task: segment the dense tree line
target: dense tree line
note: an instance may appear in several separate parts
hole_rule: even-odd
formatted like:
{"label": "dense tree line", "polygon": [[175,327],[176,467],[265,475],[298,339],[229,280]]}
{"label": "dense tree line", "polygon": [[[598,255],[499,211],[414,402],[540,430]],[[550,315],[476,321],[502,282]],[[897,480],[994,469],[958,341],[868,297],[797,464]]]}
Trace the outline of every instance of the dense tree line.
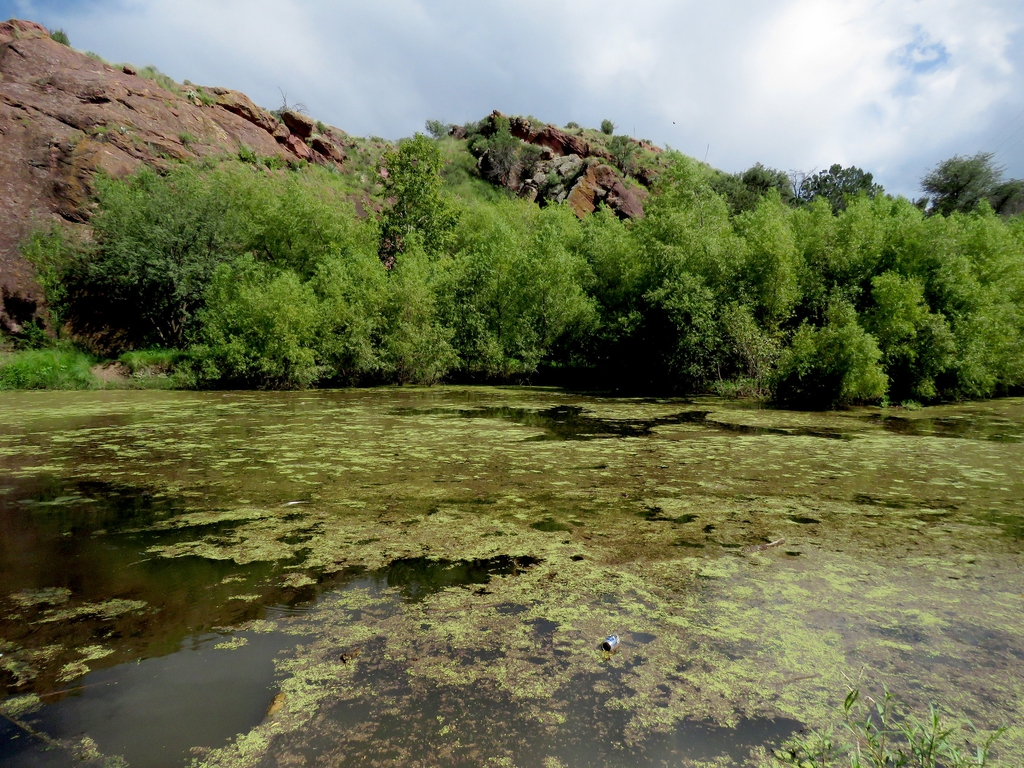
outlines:
{"label": "dense tree line", "polygon": [[888,399],[894,402],[987,396],[1018,390],[1024,382],[1024,218],[999,216],[994,208],[999,178],[989,178],[981,194],[924,186],[934,195],[930,206],[886,195],[864,171],[835,166],[794,186],[786,175],[761,167],[729,177],[683,155],[671,154],[642,220],[625,222],[602,210],[580,222],[563,204],[544,207],[508,197],[456,198],[444,187],[439,142],[417,135],[386,154],[380,215],[359,218],[334,173],[321,169],[269,171],[239,162],[177,167],[162,175],[147,170],[125,180],[100,179],[92,239],[75,242],[56,230],[34,234],[25,250],[40,268],[55,321],[105,354],[155,346],[186,350],[179,363],[196,386],[280,387],[398,382],[563,380],[594,387],[651,391],[749,393],[811,408]]}

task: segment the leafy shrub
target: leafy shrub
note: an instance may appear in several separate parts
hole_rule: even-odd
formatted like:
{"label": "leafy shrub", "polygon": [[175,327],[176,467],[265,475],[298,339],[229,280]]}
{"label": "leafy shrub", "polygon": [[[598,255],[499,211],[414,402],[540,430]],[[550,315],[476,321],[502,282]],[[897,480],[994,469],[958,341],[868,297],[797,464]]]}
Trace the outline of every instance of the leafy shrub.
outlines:
{"label": "leafy shrub", "polygon": [[314,349],[321,320],[314,293],[291,269],[275,273],[265,265],[259,264],[248,255],[231,264],[218,267],[208,292],[206,305],[201,313],[200,344],[193,348],[192,355],[200,379],[220,384],[266,387],[305,387],[313,383],[323,374]]}
{"label": "leafy shrub", "polygon": [[825,327],[815,327],[805,323],[798,328],[789,347],[782,354],[777,375],[776,393],[779,399],[802,408],[818,408],[860,402],[878,401],[886,394],[888,378],[879,364],[881,356],[876,340],[859,325],[856,313],[848,303],[840,301],[831,306]]}
{"label": "leafy shrub", "polygon": [[70,41],[66,32],[62,29],[58,29],[51,32],[50,35],[51,39],[63,45],[70,47]]}
{"label": "leafy shrub", "polygon": [[639,145],[627,136],[621,135],[619,136],[614,136],[609,143],[609,150],[617,167],[625,174],[631,174],[635,172],[636,168],[636,158],[640,151]]}
{"label": "leafy shrub", "polygon": [[469,207],[456,233],[456,251],[438,289],[442,318],[454,333],[453,343],[466,373],[473,377],[496,378],[517,377],[533,373],[544,358],[574,337],[587,334],[595,321],[594,304],[582,288],[587,272],[586,263],[568,247],[578,235],[578,223],[565,207],[540,209],[524,201],[509,201]]}
{"label": "leafy shrub", "polygon": [[0,389],[87,389],[97,387],[97,382],[90,372],[94,358],[74,348],[63,347],[57,348],[21,351],[0,359]]}
{"label": "leafy shrub", "polygon": [[137,73],[139,77],[152,81],[164,89],[174,93],[181,93],[181,88],[177,82],[151,64],[138,69]]}
{"label": "leafy shrub", "polygon": [[604,119],[601,123],[600,128],[602,133],[608,136],[612,136],[616,127],[616,126],[612,121],[608,119]]}

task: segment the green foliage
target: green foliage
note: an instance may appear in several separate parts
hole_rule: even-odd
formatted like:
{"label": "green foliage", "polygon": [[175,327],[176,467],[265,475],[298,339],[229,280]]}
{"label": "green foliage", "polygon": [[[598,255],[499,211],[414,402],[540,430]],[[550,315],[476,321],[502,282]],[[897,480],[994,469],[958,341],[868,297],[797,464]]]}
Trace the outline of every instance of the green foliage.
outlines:
{"label": "green foliage", "polygon": [[[758,166],[728,177],[674,151],[660,155],[658,180],[641,219],[623,222],[605,208],[580,221],[565,205],[535,206],[480,178],[490,173],[517,174],[534,163],[536,149],[512,137],[507,121],[468,126],[468,139],[417,137],[395,146],[363,141],[351,155],[367,185],[355,186],[351,175],[315,168],[268,172],[266,160],[240,145],[239,159],[174,166],[162,176],[148,170],[124,180],[100,179],[91,240],[70,241],[60,228],[37,231],[22,244],[46,292],[51,330],[67,329],[99,351],[117,354],[154,347],[185,350],[184,358],[168,364],[180,381],[206,386],[297,387],[463,379],[497,381],[564,376],[599,387],[684,393],[710,391],[769,397],[802,407],[825,408],[860,402],[925,402],[1019,392],[1024,388],[1024,219],[1001,217],[983,200],[974,211],[933,217],[903,198],[842,192],[840,207],[831,191],[870,181],[854,169],[829,169],[827,191],[796,201],[785,174]],[[367,191],[382,162],[379,217],[359,218],[348,200]]]}
{"label": "green foliage", "polygon": [[415,232],[428,252],[435,253],[446,247],[457,220],[457,210],[444,194],[441,173],[443,166],[442,156],[436,144],[420,133],[413,138],[401,142],[397,148],[387,150],[382,158],[386,172],[382,174],[385,197],[388,203],[380,218],[381,236],[380,257],[389,266],[394,263],[395,257],[405,250],[407,239]]}
{"label": "green foliage", "polygon": [[0,390],[9,389],[87,389],[96,387],[97,383],[90,370],[95,361],[91,356],[71,347],[56,348],[21,351],[5,357],[0,357]]}
{"label": "green foliage", "polygon": [[324,373],[318,365],[314,348],[320,321],[314,291],[292,270],[276,271],[246,255],[231,264],[220,265],[214,274],[201,315],[200,343],[193,348],[192,355],[196,371],[201,380],[214,381],[220,384],[265,387],[309,386]]}
{"label": "green foliage", "polygon": [[36,269],[36,278],[43,290],[47,303],[51,324],[58,339],[61,335],[68,308],[68,286],[65,280],[65,274],[72,265],[73,247],[67,240],[63,231],[58,225],[52,225],[48,228],[32,231],[21,247],[22,256]]}
{"label": "green foliage", "polygon": [[472,154],[478,158],[480,171],[484,178],[494,183],[504,186],[513,186],[524,170],[529,170],[539,155],[539,148],[526,144],[512,135],[508,117],[495,118],[490,134],[476,132],[469,141],[469,148]]}
{"label": "green foliage", "polygon": [[922,179],[921,186],[930,197],[929,212],[948,216],[954,212],[966,213],[974,210],[986,202],[997,212],[1006,215],[1019,214],[1024,207],[1024,181],[1018,180],[1003,181],[1004,169],[994,164],[994,153],[980,152],[971,157],[955,156],[940,163]]}
{"label": "green foliage", "polygon": [[872,308],[867,316],[867,326],[878,341],[884,360],[884,366],[890,378],[889,398],[899,402],[906,399],[933,400],[938,394],[936,382],[954,363],[956,350],[954,337],[944,316],[931,312],[925,300],[923,283],[918,279],[904,277],[895,272],[889,271],[872,278]]}
{"label": "green foliage", "polygon": [[429,135],[435,139],[441,139],[447,137],[451,132],[453,125],[439,120],[429,119],[425,123],[425,129]]}
{"label": "green foliage", "polygon": [[711,185],[716,192],[726,198],[733,213],[740,213],[754,209],[760,200],[771,191],[775,191],[785,203],[792,204],[795,198],[790,178],[785,172],[766,167],[758,163],[746,171],[736,174],[717,173],[711,180]]}
{"label": "green foliage", "polygon": [[153,371],[168,372],[175,368],[178,363],[184,359],[182,350],[157,348],[130,351],[122,353],[117,360],[126,367],[131,375]]}
{"label": "green foliage", "polygon": [[100,347],[129,346],[181,346],[190,334],[207,285],[217,265],[231,254],[231,231],[245,225],[233,220],[231,199],[195,169],[183,165],[164,178],[147,169],[124,182],[100,177],[96,182],[101,211],[93,220],[94,244],[81,246],[73,257],[66,259],[63,280],[67,293],[68,316],[77,332],[95,337]]}
{"label": "green foliage", "polygon": [[884,193],[883,187],[874,183],[872,174],[866,172],[859,168],[851,166],[845,168],[837,163],[827,169],[803,179],[797,191],[799,201],[808,202],[821,198],[827,200],[836,214],[846,208],[850,199],[859,195],[864,195],[872,198]]}
{"label": "green foliage", "polygon": [[139,77],[149,80],[155,83],[166,90],[178,94],[182,92],[181,86],[169,76],[163,73],[154,65],[150,64],[138,69],[137,73]]}
{"label": "green foliage", "polygon": [[888,378],[879,364],[881,353],[874,338],[858,324],[856,313],[848,302],[836,301],[828,312],[825,326],[816,328],[808,324],[801,325],[793,336],[791,344],[782,354],[777,374],[776,394],[781,401],[803,408],[817,408],[849,403],[878,401],[886,394]]}
{"label": "green foliage", "polygon": [[612,136],[616,127],[616,125],[612,121],[608,119],[603,119],[600,126],[601,132],[607,136]]}
{"label": "green foliage", "polygon": [[50,35],[51,39],[60,44],[70,47],[70,40],[64,29],[58,29],[51,32]]}
{"label": "green foliage", "polygon": [[781,748],[773,751],[773,756],[778,763],[799,768],[962,768],[997,768],[1001,764],[992,758],[992,747],[1006,729],[983,734],[967,724],[972,736],[964,736],[965,725],[948,723],[935,706],[930,706],[928,714],[922,717],[906,711],[889,691],[884,689],[881,697],[866,703],[857,689],[852,689],[846,698],[843,707],[843,718],[838,733],[835,726],[795,737]]}
{"label": "green foliage", "polygon": [[628,136],[619,135],[613,137],[609,143],[609,150],[618,168],[625,174],[631,174],[636,171],[637,163],[637,157],[641,151],[639,145]]}
{"label": "green foliage", "polygon": [[238,159],[242,162],[255,165],[259,162],[259,156],[253,149],[243,142],[239,144],[238,155]]}
{"label": "green foliage", "polygon": [[464,373],[473,378],[494,379],[525,376],[534,372],[542,361],[558,347],[571,347],[573,339],[586,334],[595,320],[593,303],[581,286],[588,270],[585,262],[571,248],[580,235],[575,217],[565,208],[539,208],[523,201],[505,201],[490,205],[475,205],[468,208],[456,234],[455,251],[438,292],[443,322],[454,331],[453,344],[461,360]]}

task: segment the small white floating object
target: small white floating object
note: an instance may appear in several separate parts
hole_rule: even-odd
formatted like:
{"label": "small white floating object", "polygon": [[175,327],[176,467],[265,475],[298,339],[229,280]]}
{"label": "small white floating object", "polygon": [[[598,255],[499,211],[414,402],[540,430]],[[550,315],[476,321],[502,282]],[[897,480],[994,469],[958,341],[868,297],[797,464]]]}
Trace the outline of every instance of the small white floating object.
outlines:
{"label": "small white floating object", "polygon": [[308,503],[309,502],[303,501],[291,501],[286,503],[282,506],[289,506],[300,505]]}

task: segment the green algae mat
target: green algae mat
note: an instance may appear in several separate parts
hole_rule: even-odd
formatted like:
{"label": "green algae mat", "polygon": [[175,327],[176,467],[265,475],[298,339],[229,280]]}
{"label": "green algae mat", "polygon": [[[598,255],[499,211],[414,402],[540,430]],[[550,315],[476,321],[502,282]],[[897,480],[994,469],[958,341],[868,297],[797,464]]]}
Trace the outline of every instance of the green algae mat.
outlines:
{"label": "green algae mat", "polygon": [[[1000,756],[1020,763],[1024,751],[1024,400],[1013,399],[921,409],[861,409],[822,413],[790,412],[717,399],[657,400],[588,397],[553,389],[441,387],[274,393],[109,392],[3,393],[0,404],[0,762],[10,766],[95,765],[175,766],[426,765],[564,766],[768,764],[767,750],[802,728],[828,725],[850,687],[889,688],[918,710],[933,702],[982,730],[1007,725]],[[616,653],[601,650],[605,636],[622,638]]]}

